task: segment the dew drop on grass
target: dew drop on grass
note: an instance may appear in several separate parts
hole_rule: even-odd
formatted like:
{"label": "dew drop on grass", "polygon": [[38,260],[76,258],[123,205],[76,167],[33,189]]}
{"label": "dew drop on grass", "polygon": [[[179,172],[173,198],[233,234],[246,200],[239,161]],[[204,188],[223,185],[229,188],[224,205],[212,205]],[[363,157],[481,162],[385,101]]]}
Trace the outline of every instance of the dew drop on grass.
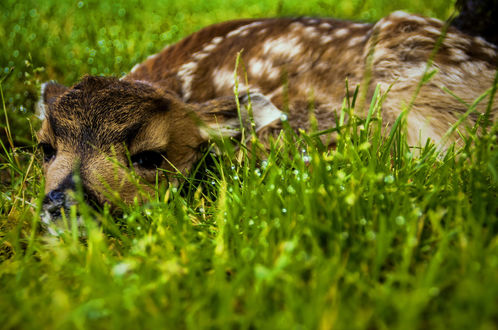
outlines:
{"label": "dew drop on grass", "polygon": [[126,262],[122,262],[117,264],[112,268],[112,271],[113,275],[117,277],[121,277],[127,273],[130,270],[131,266],[129,263]]}
{"label": "dew drop on grass", "polygon": [[396,224],[400,226],[403,226],[406,222],[405,218],[402,216],[400,215],[396,217],[395,220]]}
{"label": "dew drop on grass", "polygon": [[385,175],[384,181],[385,183],[390,184],[394,182],[394,178],[393,175],[387,175],[386,177]]}
{"label": "dew drop on grass", "polygon": [[368,234],[366,235],[368,240],[372,241],[375,240],[376,236],[376,233],[374,231],[370,231],[366,233]]}
{"label": "dew drop on grass", "polygon": [[250,226],[253,226],[254,224],[254,222],[251,218],[248,222],[249,227]]}
{"label": "dew drop on grass", "polygon": [[283,114],[282,115],[281,113],[280,120],[284,122],[287,121],[288,117],[285,113]]}
{"label": "dew drop on grass", "polygon": [[359,223],[361,224],[359,225],[365,226],[367,224],[367,220],[365,218],[361,218],[363,219],[360,219]]}
{"label": "dew drop on grass", "polygon": [[261,173],[259,169],[255,169],[254,173],[255,173],[256,176],[260,177],[261,175]]}
{"label": "dew drop on grass", "polygon": [[282,208],[282,213],[285,214],[287,213],[287,209],[286,208]]}
{"label": "dew drop on grass", "polygon": [[356,197],[354,193],[350,193],[350,195],[349,193],[347,197],[346,195],[345,201],[347,204],[351,206],[354,205],[355,201],[356,201]]}

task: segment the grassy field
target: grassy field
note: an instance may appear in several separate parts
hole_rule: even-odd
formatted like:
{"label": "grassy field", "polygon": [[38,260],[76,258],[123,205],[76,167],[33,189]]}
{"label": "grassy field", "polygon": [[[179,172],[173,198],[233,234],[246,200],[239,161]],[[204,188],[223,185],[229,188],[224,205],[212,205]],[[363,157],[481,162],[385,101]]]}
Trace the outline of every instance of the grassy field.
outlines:
{"label": "grassy field", "polygon": [[[159,189],[156,198],[146,205],[126,207],[121,218],[114,218],[105,210],[99,214],[82,206],[86,227],[86,240],[81,240],[75,228],[56,238],[41,234],[38,228],[43,181],[34,133],[40,124],[33,112],[41,81],[54,80],[70,85],[85,73],[120,76],[149,55],[210,23],[243,17],[316,15],[374,21],[394,10],[402,9],[444,19],[453,13],[452,4],[445,1],[389,1],[385,0],[345,1],[193,1],[73,1],[0,1],[0,80],[2,119],[0,163],[0,329],[172,328],[357,329],[498,329],[498,172],[497,125],[487,128],[479,139],[472,130],[465,146],[441,154],[430,144],[415,154],[407,148],[401,125],[384,138],[380,136],[379,102],[372,102],[370,122],[355,117],[342,129],[336,150],[327,151],[313,132],[296,136],[286,129],[283,144],[274,147],[263,161],[248,157],[245,149],[222,148],[230,156],[206,157],[206,164],[179,189]],[[347,106],[342,111],[352,114],[353,109]]]}

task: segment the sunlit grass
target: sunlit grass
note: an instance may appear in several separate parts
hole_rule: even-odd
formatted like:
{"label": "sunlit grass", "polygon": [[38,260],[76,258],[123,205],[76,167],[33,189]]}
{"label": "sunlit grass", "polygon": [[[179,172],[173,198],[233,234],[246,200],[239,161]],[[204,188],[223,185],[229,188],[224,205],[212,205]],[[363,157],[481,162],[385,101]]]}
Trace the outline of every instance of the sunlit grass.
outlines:
{"label": "sunlit grass", "polygon": [[[3,328],[255,328],[281,329],[298,328],[348,329],[395,328],[495,329],[498,321],[498,151],[496,147],[496,124],[486,127],[486,134],[478,138],[473,129],[462,147],[449,146],[445,153],[429,142],[417,151],[407,147],[402,122],[384,135],[380,112],[384,91],[375,92],[374,102],[365,105],[367,118],[355,117],[358,94],[350,95],[337,117],[350,119],[339,123],[339,138],[333,151],[324,146],[319,136],[328,133],[314,131],[298,134],[286,128],[267,153],[258,149],[257,141],[237,147],[220,142],[221,157],[207,151],[197,170],[177,187],[160,187],[148,204],[124,206],[123,216],[113,217],[106,208],[99,213],[84,205],[78,210],[84,227],[69,226],[77,220],[76,208],[64,216],[69,228],[58,237],[43,235],[38,228],[43,183],[39,154],[35,152],[31,113],[35,96],[24,91],[38,88],[40,80],[55,79],[70,85],[85,73],[118,75],[163,46],[211,22],[245,16],[304,15],[324,14],[318,2],[301,3],[243,2],[161,2],[157,4],[84,2],[64,4],[46,2],[42,5],[26,3],[1,4],[3,19],[0,32],[8,51],[0,53],[0,59],[16,69],[1,84],[5,102],[1,109],[11,124],[2,139],[1,164],[0,247],[0,323]],[[354,2],[328,5],[334,16],[377,19],[396,7],[388,1],[368,1],[362,6]],[[451,10],[448,4],[406,4],[406,8],[445,18]]]}

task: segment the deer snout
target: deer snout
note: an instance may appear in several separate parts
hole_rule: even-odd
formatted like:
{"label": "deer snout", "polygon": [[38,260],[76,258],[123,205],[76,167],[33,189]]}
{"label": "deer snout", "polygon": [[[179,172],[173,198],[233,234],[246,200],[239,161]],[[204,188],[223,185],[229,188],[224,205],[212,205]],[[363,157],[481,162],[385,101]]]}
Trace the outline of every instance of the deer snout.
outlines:
{"label": "deer snout", "polygon": [[[64,230],[62,223],[62,214],[69,216],[71,206],[76,205],[77,201],[74,195],[76,190],[76,186],[74,180],[74,174],[70,174],[64,179],[58,187],[47,192],[42,202],[41,220],[50,234],[57,235]],[[95,195],[84,186],[83,187],[83,199],[86,204],[95,207],[101,206],[101,204]],[[79,217],[78,218],[78,226],[81,225]]]}

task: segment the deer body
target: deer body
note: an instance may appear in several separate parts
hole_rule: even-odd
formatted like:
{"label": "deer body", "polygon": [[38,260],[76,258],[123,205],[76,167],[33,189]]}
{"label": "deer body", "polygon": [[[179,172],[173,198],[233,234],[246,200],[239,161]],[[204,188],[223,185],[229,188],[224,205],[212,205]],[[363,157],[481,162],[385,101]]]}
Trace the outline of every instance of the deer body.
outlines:
{"label": "deer body", "polygon": [[[233,94],[235,60],[239,51],[246,69],[249,86],[245,86],[242,79],[239,89],[262,93],[279,109],[289,108],[291,125],[295,127],[307,128],[309,115],[306,110],[310,102],[314,104],[319,125],[324,129],[334,125],[332,112],[340,109],[346,93],[345,82],[347,78],[351,96],[357,84],[364,79],[369,51],[373,51],[372,76],[367,93],[370,97],[376,85],[380,83],[384,92],[392,85],[383,113],[385,121],[392,123],[411,100],[420,81],[443,28],[443,23],[439,20],[396,12],[374,24],[366,24],[330,19],[316,19],[312,18],[249,20],[223,23],[209,27],[160,52],[135,67],[124,79],[151,81],[173,91],[186,102],[202,102]],[[470,37],[451,27],[435,56],[433,67],[439,71],[430,83],[422,87],[413,107],[408,124],[409,143],[415,145],[420,142],[424,144],[428,137],[437,142],[466,109],[455,99],[440,88],[446,87],[470,104],[488,88],[492,86],[497,62],[496,47],[479,38]],[[482,112],[487,102],[480,104]],[[244,72],[239,69],[241,78]]]}
{"label": "deer body", "polygon": [[[276,133],[281,129],[280,115],[286,111],[289,124],[296,129],[308,129],[311,103],[320,130],[335,126],[335,112],[339,111],[348,91],[351,95],[358,84],[365,84],[365,95],[368,103],[378,83],[384,93],[391,88],[382,108],[384,122],[391,125],[406,105],[411,102],[437,44],[432,68],[437,70],[432,79],[421,87],[407,117],[408,141],[411,145],[424,144],[428,137],[437,142],[479,96],[493,85],[498,60],[496,47],[477,37],[470,37],[450,27],[444,39],[437,45],[443,29],[442,21],[396,12],[374,24],[367,24],[327,19],[303,18],[295,19],[285,18],[233,21],[210,26],[165,49],[137,66],[124,78],[86,77],[70,89],[52,82],[46,85],[42,93],[42,102],[46,118],[38,135],[45,152],[46,193],[44,208],[49,219],[54,216],[53,208],[67,207],[60,194],[75,187],[71,179],[77,162],[85,190],[100,204],[109,201],[108,193],[114,191],[128,204],[136,196],[137,190],[125,176],[128,151],[136,171],[146,181],[155,182],[156,167],[188,171],[199,155],[199,147],[214,133],[235,137],[240,133],[236,104],[233,94],[235,61],[239,52],[243,65],[238,66],[239,87],[243,121],[247,122],[247,90],[251,94],[256,129],[260,135]],[[473,126],[480,113],[472,113],[464,124]],[[498,111],[498,100],[496,95],[490,116],[493,121]],[[488,103],[489,97],[475,107],[482,114]],[[452,91],[460,100],[443,91],[443,87]],[[113,156],[122,167],[117,166],[108,159]],[[244,77],[244,67],[247,74],[247,86]],[[346,78],[350,89],[346,92]]]}

